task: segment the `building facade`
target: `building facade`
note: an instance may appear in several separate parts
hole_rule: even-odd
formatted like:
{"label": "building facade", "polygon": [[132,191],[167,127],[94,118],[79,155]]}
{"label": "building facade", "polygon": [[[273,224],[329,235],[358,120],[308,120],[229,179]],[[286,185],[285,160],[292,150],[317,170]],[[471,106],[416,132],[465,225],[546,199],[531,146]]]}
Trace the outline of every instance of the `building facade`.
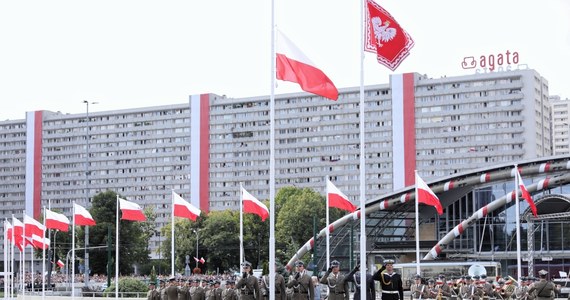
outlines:
{"label": "building facade", "polygon": [[[70,217],[73,202],[90,207],[89,201],[98,192],[112,190],[129,200],[154,209],[158,228],[170,222],[172,189],[203,210],[239,209],[239,183],[260,200],[269,198],[269,142],[270,135],[269,96],[234,99],[212,94],[191,96],[188,103],[82,114],[42,111],[27,113],[26,119],[0,122],[0,202],[0,217],[21,216],[23,210],[39,219],[40,207],[49,204]],[[366,198],[371,199],[413,184],[415,168],[425,180],[452,175],[464,170],[553,154],[548,82],[534,69],[435,78],[415,73],[391,75],[389,82],[365,87]],[[359,87],[341,89],[337,102],[305,93],[275,95],[275,144],[276,188],[286,186],[307,187],[325,193],[325,175],[356,204],[359,196]],[[153,238],[151,249],[157,249],[161,238]]]}
{"label": "building facade", "polygon": [[569,99],[562,99],[558,96],[551,96],[550,100],[552,107],[551,109],[552,113],[552,131],[553,151],[554,155],[564,155],[570,153],[570,123],[569,119],[570,115],[570,103]]}

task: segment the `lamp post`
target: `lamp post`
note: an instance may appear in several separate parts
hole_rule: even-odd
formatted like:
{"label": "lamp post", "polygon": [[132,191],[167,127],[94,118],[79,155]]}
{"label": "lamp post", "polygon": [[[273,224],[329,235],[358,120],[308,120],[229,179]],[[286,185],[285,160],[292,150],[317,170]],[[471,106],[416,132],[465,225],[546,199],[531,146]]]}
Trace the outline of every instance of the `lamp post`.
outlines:
{"label": "lamp post", "polygon": [[[98,102],[92,102],[85,100],[82,102],[86,104],[86,152],[85,175],[86,178],[85,183],[85,208],[89,208],[89,177],[90,173],[89,168],[89,152],[90,130],[89,105],[90,104],[98,104]],[[85,226],[85,238],[84,271],[84,280],[85,286],[89,286],[89,232],[89,226]]]}
{"label": "lamp post", "polygon": [[[193,229],[193,231],[196,235],[196,259],[199,259],[198,252],[199,248],[198,249],[199,243],[199,233],[200,229]],[[198,260],[196,260],[196,268],[198,268]]]}

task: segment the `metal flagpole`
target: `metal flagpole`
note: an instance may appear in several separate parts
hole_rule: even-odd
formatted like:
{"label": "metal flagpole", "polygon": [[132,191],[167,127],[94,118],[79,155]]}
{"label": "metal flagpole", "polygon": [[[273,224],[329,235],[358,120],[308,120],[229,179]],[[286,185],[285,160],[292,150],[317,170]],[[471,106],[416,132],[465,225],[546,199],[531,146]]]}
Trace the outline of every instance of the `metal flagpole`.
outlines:
{"label": "metal flagpole", "polygon": [[175,240],[174,235],[175,220],[174,213],[174,190],[172,190],[171,198],[171,216],[172,220],[171,231],[171,276],[174,277],[175,275],[175,265],[174,267],[175,261],[175,249],[174,244]]}
{"label": "metal flagpole", "polygon": [[[270,225],[269,248],[269,291],[275,291],[275,274],[276,270],[275,245],[275,95],[276,73],[275,31],[275,0],[272,0],[271,7],[271,60],[270,64],[271,68],[270,73],[271,77],[270,98],[270,111],[269,115],[270,119],[270,150],[269,172],[270,178],[269,182],[270,190],[269,196],[270,204]],[[275,293],[271,292],[269,298],[271,300],[275,300]]]}
{"label": "metal flagpole", "polygon": [[5,219],[4,226],[4,244],[3,242],[4,250],[3,254],[4,266],[4,299],[7,299],[8,289],[8,249],[8,241],[7,230],[8,232],[7,223],[7,219]]}
{"label": "metal flagpole", "polygon": [[[23,223],[22,245],[22,251],[20,252],[21,262],[20,261],[21,269],[21,280],[22,296],[24,299],[26,298],[25,293],[25,254],[26,246],[25,235],[26,237],[25,223]],[[24,221],[25,210],[23,210],[22,219]]]}
{"label": "metal flagpole", "polygon": [[15,282],[14,274],[15,276],[14,267],[14,261],[15,251],[14,247],[16,243],[15,236],[15,231],[14,214],[12,214],[12,238],[11,257],[11,275],[10,273],[11,279],[10,294],[10,298],[12,298],[14,293],[14,280]]}
{"label": "metal flagpole", "polygon": [[243,237],[243,189],[241,181],[240,183],[240,209],[240,220],[239,218],[240,224],[240,239],[239,237],[240,243],[240,250],[239,263],[241,264],[244,260],[244,256]]}
{"label": "metal flagpole", "polygon": [[416,169],[415,172],[415,221],[416,229],[415,227],[416,259],[416,272],[417,274],[421,274],[420,269],[420,246],[419,225],[419,207],[418,186],[418,173]]}
{"label": "metal flagpole", "polygon": [[[72,252],[71,256],[72,264],[71,262],[72,268],[72,292],[71,290],[72,299],[75,299],[75,227],[76,229],[75,222],[75,206],[73,206],[73,215],[72,234]],[[54,262],[55,260],[55,255],[54,257]]]}
{"label": "metal flagpole", "polygon": [[[329,201],[329,194],[327,189],[326,192],[326,242],[326,265],[327,271],[330,266],[330,222]],[[329,176],[327,175],[325,179],[326,184],[329,180]],[[315,248],[316,246],[316,239],[314,242]]]}
{"label": "metal flagpole", "polygon": [[364,0],[361,0],[361,35],[360,52],[361,56],[360,63],[360,93],[359,108],[360,113],[359,117],[360,141],[360,218],[360,266],[361,264],[360,273],[361,282],[360,289],[360,295],[367,295],[366,268],[367,265],[366,260],[366,231],[365,186],[365,141],[364,137],[365,133],[365,119],[364,115],[365,111],[364,106],[364,40]]}
{"label": "metal flagpole", "polygon": [[119,279],[119,208],[120,204],[119,197],[117,194],[116,207],[116,238],[115,242],[116,246],[115,269],[115,299],[118,299]]}
{"label": "metal flagpole", "polygon": [[516,163],[514,167],[515,171],[515,206],[516,214],[515,212],[516,218],[516,233],[517,239],[516,237],[517,245],[517,275],[519,282],[522,275],[521,256],[521,249],[520,216],[520,207],[519,196],[520,184],[521,184],[520,180],[522,180],[518,171],[518,166]]}
{"label": "metal flagpole", "polygon": [[[46,247],[45,242],[43,246],[42,257],[42,286],[43,284],[42,291],[42,300],[45,300],[45,292],[46,280],[45,282],[46,274]],[[42,237],[45,239],[46,227],[45,228],[46,218],[46,208],[47,207],[43,206],[43,216],[44,224]],[[48,242],[48,249],[51,248],[49,243],[52,242],[48,238],[49,244]]]}

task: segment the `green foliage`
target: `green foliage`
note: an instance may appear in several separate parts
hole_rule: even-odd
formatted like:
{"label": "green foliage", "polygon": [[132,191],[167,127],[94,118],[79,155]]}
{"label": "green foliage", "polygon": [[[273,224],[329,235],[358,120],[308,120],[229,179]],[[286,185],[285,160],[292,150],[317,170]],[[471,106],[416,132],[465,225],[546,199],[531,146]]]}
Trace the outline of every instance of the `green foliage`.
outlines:
{"label": "green foliage", "polygon": [[157,284],[157,276],[156,271],[153,265],[150,275],[150,282],[153,283]]}
{"label": "green foliage", "polygon": [[[147,292],[148,288],[146,284],[138,279],[130,278],[121,278],[119,281],[119,297],[138,297]],[[115,285],[114,283],[104,291],[104,295],[107,297],[114,296],[115,292]]]}

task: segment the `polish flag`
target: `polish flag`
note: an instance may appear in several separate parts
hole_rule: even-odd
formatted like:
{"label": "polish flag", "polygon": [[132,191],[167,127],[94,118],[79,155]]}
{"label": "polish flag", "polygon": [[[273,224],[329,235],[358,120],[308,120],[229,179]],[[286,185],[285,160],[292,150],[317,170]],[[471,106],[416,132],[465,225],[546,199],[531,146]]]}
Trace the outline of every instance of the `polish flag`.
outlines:
{"label": "polish flag", "polygon": [[82,206],[75,203],[73,204],[74,214],[74,221],[75,225],[84,226],[92,226],[96,225],[96,223],[89,211],[88,211],[83,207]]}
{"label": "polish flag", "polygon": [[366,0],[365,41],[365,51],[372,52],[377,54],[377,61],[394,71],[409,54],[410,50],[414,46],[414,42],[410,35],[402,28],[390,14],[379,5],[372,0]]}
{"label": "polish flag", "polygon": [[537,208],[530,194],[526,188],[518,170],[517,168],[516,173],[517,179],[521,193],[522,198],[524,198],[528,203],[532,212],[535,217],[537,216]]}
{"label": "polish flag", "polygon": [[416,179],[415,177],[416,185],[416,200],[420,203],[430,205],[435,207],[439,215],[443,214],[443,209],[439,199],[416,172]]}
{"label": "polish flag", "polygon": [[56,265],[60,267],[60,269],[64,267],[65,265],[59,258],[56,264],[58,264]]}
{"label": "polish flag", "polygon": [[201,210],[185,200],[179,195],[176,192],[172,191],[172,196],[174,208],[174,216],[179,217],[187,218],[191,220],[196,221],[197,217],[201,215]]}
{"label": "polish flag", "polygon": [[5,229],[5,234],[6,234],[5,238],[10,241],[12,242],[13,238],[13,227],[10,222],[9,223],[6,219],[4,223]]}
{"label": "polish flag", "polygon": [[44,235],[45,227],[43,224],[25,214],[24,213],[25,234],[28,237],[32,237],[32,235],[42,236]]}
{"label": "polish flag", "polygon": [[65,215],[58,213],[56,213],[48,209],[47,208],[45,212],[46,214],[46,218],[45,223],[47,228],[51,229],[55,229],[59,230],[63,232],[67,232],[69,228],[70,222],[70,221]]}
{"label": "polish flag", "polygon": [[205,263],[205,260],[202,256],[199,261],[202,265],[203,264]]}
{"label": "polish flag", "polygon": [[50,244],[50,239],[46,238],[43,238],[40,236],[33,234],[32,237],[32,244],[34,248],[41,249],[48,249]]}
{"label": "polish flag", "polygon": [[334,100],[338,100],[338,90],[329,78],[307,57],[281,32],[277,29],[276,56],[276,73],[277,79],[297,83],[300,85],[302,90]]}
{"label": "polish flag", "polygon": [[24,229],[24,223],[23,223],[17,219],[18,218],[13,217],[13,223],[12,221],[13,227],[13,233],[14,239],[13,243],[17,246],[20,251],[22,251],[24,247],[24,241],[23,237]]}
{"label": "polish flag", "polygon": [[261,217],[262,222],[263,220],[264,222],[269,215],[268,207],[253,196],[242,187],[241,188],[243,207],[243,212],[248,213],[256,214]]}
{"label": "polish flag", "polygon": [[143,212],[142,208],[137,204],[133,202],[119,198],[119,207],[122,213],[121,220],[142,221],[146,221],[146,217]]}
{"label": "polish flag", "polygon": [[194,260],[197,262],[201,261],[196,257],[194,257]]}
{"label": "polish flag", "polygon": [[347,196],[340,191],[331,181],[327,179],[326,185],[327,189],[327,194],[329,201],[329,207],[333,207],[352,212],[356,211],[356,206],[351,203]]}

